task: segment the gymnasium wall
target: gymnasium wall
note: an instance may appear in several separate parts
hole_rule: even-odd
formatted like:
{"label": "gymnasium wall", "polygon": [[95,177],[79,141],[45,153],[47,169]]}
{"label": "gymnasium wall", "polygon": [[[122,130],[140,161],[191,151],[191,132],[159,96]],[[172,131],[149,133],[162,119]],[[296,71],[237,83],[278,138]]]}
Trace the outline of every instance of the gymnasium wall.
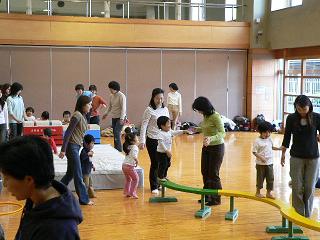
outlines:
{"label": "gymnasium wall", "polygon": [[304,0],[302,6],[300,6],[274,11],[270,13],[268,24],[268,36],[270,44],[270,48],[272,49],[295,48],[300,47],[315,46],[319,46],[320,32],[319,24],[320,14],[320,0]]}
{"label": "gymnasium wall", "polygon": [[[150,99],[152,88],[161,87],[167,92],[169,82],[176,82],[180,88],[183,101],[183,111],[182,120],[197,122],[202,118],[192,111],[191,105],[196,96],[205,96],[210,99],[218,112],[230,118],[246,113],[246,86],[247,50],[234,50],[216,49],[206,50],[162,49],[150,49],[140,48],[134,49],[120,48],[58,47],[34,47],[0,46],[0,83],[17,81],[23,84],[24,88],[23,95],[26,106],[33,106],[36,110],[36,117],[40,116],[42,111],[47,110],[51,113],[52,118],[57,119],[61,118],[64,110],[73,110],[75,105],[75,94],[74,87],[77,83],[81,83],[88,87],[90,83],[97,85],[99,94],[108,101],[109,91],[107,84],[111,80],[120,81],[121,89],[127,96],[128,118],[136,124],[140,125],[142,115]],[[103,127],[109,124],[109,120],[103,123]]]}

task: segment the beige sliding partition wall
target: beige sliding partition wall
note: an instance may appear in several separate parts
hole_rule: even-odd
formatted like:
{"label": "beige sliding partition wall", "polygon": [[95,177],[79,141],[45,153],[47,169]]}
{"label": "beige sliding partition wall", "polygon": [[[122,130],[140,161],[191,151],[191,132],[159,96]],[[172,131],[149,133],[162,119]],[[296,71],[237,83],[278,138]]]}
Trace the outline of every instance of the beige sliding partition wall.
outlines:
{"label": "beige sliding partition wall", "polygon": [[[97,85],[99,94],[108,101],[110,93],[107,86],[108,82],[114,80],[120,82],[122,91],[127,94],[128,119],[135,124],[140,125],[143,112],[149,102],[152,89],[156,87],[163,87],[167,95],[169,83],[176,82],[182,95],[183,101],[183,110],[182,121],[192,121],[198,123],[201,117],[193,112],[191,106],[194,99],[199,96],[205,96],[209,98],[218,112],[230,118],[246,113],[245,99],[247,50],[201,49],[169,49],[123,48],[115,49],[111,48],[65,47],[32,47],[0,46],[0,79],[1,83],[18,81],[22,83],[24,87],[23,95],[26,106],[34,106],[37,117],[45,110],[49,111],[53,119],[61,119],[63,110],[73,111],[75,104],[75,95],[74,86],[78,83],[84,84],[86,89],[91,84]],[[110,121],[103,121],[103,126],[109,125]]]}

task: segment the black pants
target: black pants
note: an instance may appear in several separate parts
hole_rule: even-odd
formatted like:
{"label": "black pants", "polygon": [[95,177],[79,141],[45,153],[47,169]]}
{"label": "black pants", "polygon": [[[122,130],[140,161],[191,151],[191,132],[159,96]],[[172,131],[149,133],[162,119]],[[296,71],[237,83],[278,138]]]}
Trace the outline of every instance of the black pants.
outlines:
{"label": "black pants", "polygon": [[158,152],[156,153],[158,164],[159,162],[158,176],[161,180],[162,179],[166,177],[167,177],[167,173],[168,169],[171,165],[171,158],[168,157],[166,153],[162,153]]}
{"label": "black pants", "polygon": [[10,140],[13,139],[18,136],[22,136],[23,128],[23,124],[21,123],[9,123],[10,133],[10,137],[9,135]]}
{"label": "black pants", "polygon": [[[201,165],[201,170],[203,177],[203,184],[204,184],[203,188],[206,189],[222,189],[222,187],[219,175],[220,168],[223,160],[224,154],[224,144],[219,144],[221,145],[215,145],[204,147],[202,148]],[[216,195],[209,195],[211,196],[206,196],[207,200],[208,201],[212,201],[216,203],[220,203],[221,201],[221,197]]]}
{"label": "black pants", "polygon": [[0,124],[0,143],[3,143],[7,141],[7,126],[4,122],[4,124]]}
{"label": "black pants", "polygon": [[157,150],[158,140],[156,139],[152,139],[147,137],[146,141],[146,145],[149,156],[151,163],[150,167],[149,176],[150,187],[151,191],[158,189],[158,179],[157,181],[159,162],[158,164],[157,154]]}
{"label": "black pants", "polygon": [[100,120],[99,116],[92,116],[94,117],[90,117],[90,124],[95,124],[99,125],[100,121]]}

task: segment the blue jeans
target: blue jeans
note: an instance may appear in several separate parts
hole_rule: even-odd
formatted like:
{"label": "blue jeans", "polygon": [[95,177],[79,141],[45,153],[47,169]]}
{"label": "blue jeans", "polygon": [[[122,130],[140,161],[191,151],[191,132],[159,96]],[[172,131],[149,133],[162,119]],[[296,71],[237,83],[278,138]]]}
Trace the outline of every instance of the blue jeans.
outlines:
{"label": "blue jeans", "polygon": [[66,173],[61,180],[62,184],[68,185],[71,180],[74,179],[74,183],[76,192],[79,198],[80,205],[81,204],[88,204],[90,200],[87,191],[85,184],[83,181],[83,178],[81,165],[79,153],[81,146],[76,144],[72,143],[69,142],[66,152],[67,162],[67,171]]}
{"label": "blue jeans", "polygon": [[120,152],[122,152],[121,134],[121,132],[123,125],[120,124],[120,118],[112,118],[112,125],[114,137],[114,148],[116,149]]}

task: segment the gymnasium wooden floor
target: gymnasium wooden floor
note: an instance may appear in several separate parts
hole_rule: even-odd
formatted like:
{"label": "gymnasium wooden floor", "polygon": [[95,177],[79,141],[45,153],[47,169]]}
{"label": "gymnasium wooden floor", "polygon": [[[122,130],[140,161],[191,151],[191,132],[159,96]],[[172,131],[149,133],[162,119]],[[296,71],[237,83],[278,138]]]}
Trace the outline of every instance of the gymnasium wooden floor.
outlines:
{"label": "gymnasium wooden floor", "polygon": [[[270,239],[274,235],[265,233],[265,227],[269,225],[281,225],[281,217],[277,209],[263,203],[244,199],[236,199],[236,207],[239,211],[239,217],[235,223],[224,220],[224,216],[230,206],[228,198],[222,198],[222,205],[213,207],[211,216],[205,219],[195,219],[194,214],[200,207],[197,201],[200,196],[168,190],[167,194],[178,198],[178,203],[149,204],[148,200],[150,195],[148,176],[149,170],[149,160],[146,150],[140,152],[140,165],[145,169],[144,189],[139,189],[137,200],[127,199],[122,196],[122,190],[112,190],[98,191],[94,206],[82,206],[84,220],[80,227],[81,240],[94,239],[156,239],[160,240],[169,239],[247,239]],[[255,167],[254,158],[251,153],[251,145],[258,133],[231,132],[226,135],[226,152],[221,171],[221,177],[224,188],[255,192]],[[188,186],[202,187],[202,181],[200,169],[200,158],[202,139],[201,135],[188,136],[184,135],[174,138],[172,166],[169,170],[169,178],[173,181]],[[275,195],[285,201],[289,202],[291,190],[288,186],[289,176],[289,163],[283,169],[280,164],[280,150],[274,153],[275,187]],[[13,238],[19,223],[20,214],[7,217],[0,217],[0,222],[4,227],[8,240]],[[319,190],[316,190],[312,219],[320,221],[320,211]],[[320,239],[320,232],[304,229],[304,235],[312,239]],[[274,145],[280,147],[283,135],[273,134]],[[0,196],[0,201],[15,200],[4,190]],[[103,139],[103,143],[110,143],[112,139]],[[1,208],[5,212],[8,208]]]}

